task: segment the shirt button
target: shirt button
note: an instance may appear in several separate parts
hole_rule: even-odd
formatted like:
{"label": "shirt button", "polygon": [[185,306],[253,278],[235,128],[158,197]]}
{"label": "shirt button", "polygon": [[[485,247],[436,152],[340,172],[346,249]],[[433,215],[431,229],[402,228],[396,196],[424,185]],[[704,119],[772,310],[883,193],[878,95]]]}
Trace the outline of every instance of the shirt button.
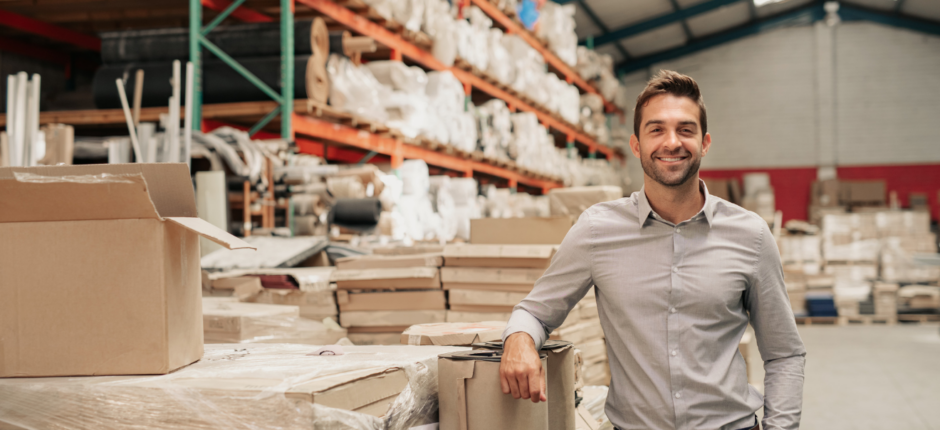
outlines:
{"label": "shirt button", "polygon": [[669,312],[674,314],[675,313],[678,311],[674,308],[671,308],[669,311]]}
{"label": "shirt button", "polygon": [[676,231],[676,233],[681,233],[681,229],[677,228]]}
{"label": "shirt button", "polygon": [[680,397],[681,399],[681,393],[675,393],[675,398],[679,399]]}
{"label": "shirt button", "polygon": [[679,270],[678,267],[673,267],[672,271],[675,273],[678,273]]}
{"label": "shirt button", "polygon": [[673,350],[671,353],[672,356],[676,356],[677,355],[677,351]]}

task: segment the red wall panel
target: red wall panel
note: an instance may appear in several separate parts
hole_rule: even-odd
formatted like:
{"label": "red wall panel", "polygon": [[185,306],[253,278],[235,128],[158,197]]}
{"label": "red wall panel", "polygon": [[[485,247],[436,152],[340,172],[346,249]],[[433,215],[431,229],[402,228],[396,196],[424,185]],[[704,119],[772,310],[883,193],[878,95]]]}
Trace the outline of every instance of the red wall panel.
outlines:
{"label": "red wall panel", "polygon": [[[906,208],[909,192],[927,193],[933,219],[940,219],[940,202],[938,202],[938,191],[940,191],[940,164],[919,165],[851,166],[837,168],[837,174],[840,179],[851,180],[885,180],[887,192],[896,191],[902,206]],[[771,184],[774,188],[777,209],[782,211],[784,221],[792,219],[807,219],[811,184],[816,179],[817,167],[804,167],[800,168],[764,168],[701,170],[701,178],[727,179],[734,178],[741,182],[744,173],[765,172],[770,175]]]}

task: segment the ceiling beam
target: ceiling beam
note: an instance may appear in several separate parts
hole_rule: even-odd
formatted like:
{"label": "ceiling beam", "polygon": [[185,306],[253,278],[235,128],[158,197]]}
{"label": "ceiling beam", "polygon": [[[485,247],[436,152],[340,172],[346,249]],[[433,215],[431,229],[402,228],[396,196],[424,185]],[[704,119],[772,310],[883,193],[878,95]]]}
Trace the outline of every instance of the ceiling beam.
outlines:
{"label": "ceiling beam", "polygon": [[[607,34],[594,38],[594,43],[595,47],[610,43],[658,28],[666,25],[685,20],[692,17],[732,4],[736,3],[743,0],[709,0],[684,9],[681,9],[640,23],[631,25],[614,30]],[[584,44],[583,40],[578,43]]]}
{"label": "ceiling beam", "polygon": [[[686,40],[691,40],[694,38],[686,20],[684,18],[681,22],[683,30],[686,36]],[[669,0],[675,12],[677,12],[681,10],[677,0]]]}
{"label": "ceiling beam", "polygon": [[[606,26],[587,3],[586,0],[575,0],[588,17],[602,32],[602,34],[606,34],[610,32],[609,28]],[[633,57],[619,44],[614,45],[626,61]]]}
{"label": "ceiling beam", "polygon": [[21,31],[41,36],[53,40],[69,44],[90,50],[100,52],[101,46],[101,41],[99,38],[37,20],[18,14],[4,10],[0,10],[0,25],[6,26]]}
{"label": "ceiling beam", "polygon": [[[238,6],[230,15],[230,16],[242,21],[251,23],[266,22],[274,22],[273,18],[270,17],[254,10],[243,6]],[[202,5],[217,12],[223,12],[233,3],[228,0],[201,0]]]}
{"label": "ceiling beam", "polygon": [[617,65],[618,72],[627,73],[652,66],[654,64],[687,55],[741,38],[786,25],[799,22],[810,23],[824,18],[825,12],[820,4],[813,4],[796,9],[791,10],[714,35],[694,40],[683,46],[662,52],[638,58],[632,61],[624,62]]}
{"label": "ceiling beam", "polygon": [[940,35],[940,22],[918,18],[892,12],[887,12],[864,8],[852,5],[843,4],[840,4],[839,12],[840,18],[844,21],[853,21],[860,20],[869,21],[885,25],[907,29],[934,35]]}

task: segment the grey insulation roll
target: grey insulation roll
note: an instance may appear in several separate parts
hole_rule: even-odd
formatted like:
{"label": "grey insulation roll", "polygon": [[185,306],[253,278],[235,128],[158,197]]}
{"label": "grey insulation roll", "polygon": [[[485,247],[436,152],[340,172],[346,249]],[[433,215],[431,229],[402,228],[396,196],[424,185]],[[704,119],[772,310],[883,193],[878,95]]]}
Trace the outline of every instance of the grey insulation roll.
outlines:
{"label": "grey insulation roll", "polygon": [[[124,78],[126,88],[133,88],[137,69],[143,69],[145,73],[142,97],[142,107],[167,106],[168,100],[172,93],[170,82],[172,73],[172,61],[152,63],[135,63],[103,65],[95,74],[92,88],[96,107],[100,109],[120,108],[121,104],[117,89],[114,84],[116,78]],[[220,60],[204,61],[202,85],[203,103],[222,103],[273,100],[267,94]],[[280,83],[281,58],[277,56],[272,57],[238,58],[238,62],[279,94],[281,90]],[[306,66],[309,56],[296,56],[294,67],[294,97],[298,99],[307,98],[305,83]],[[182,88],[186,86],[185,78],[182,78]]]}
{"label": "grey insulation roll", "polygon": [[357,199],[349,198],[336,200],[330,214],[330,222],[333,223],[346,226],[357,226],[374,225],[378,223],[382,209],[379,199],[375,198],[367,198]]}
{"label": "grey insulation roll", "polygon": [[[186,61],[189,57],[189,33],[187,28],[163,28],[165,29],[131,30],[101,33],[101,55],[103,64],[110,64],[136,62],[153,62],[178,59]],[[253,57],[278,56],[281,52],[280,37],[281,33],[279,22],[229,25],[217,27],[207,35],[208,40],[232,57]],[[296,55],[308,55],[312,54],[311,39],[312,20],[294,21],[294,50]],[[215,58],[204,50],[206,59]]]}

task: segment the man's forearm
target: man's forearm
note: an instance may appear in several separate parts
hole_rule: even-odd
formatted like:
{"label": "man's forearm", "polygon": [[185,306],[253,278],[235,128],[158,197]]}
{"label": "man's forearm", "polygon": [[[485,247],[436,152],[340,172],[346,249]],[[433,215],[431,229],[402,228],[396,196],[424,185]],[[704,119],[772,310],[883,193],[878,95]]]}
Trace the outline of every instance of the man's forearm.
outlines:
{"label": "man's forearm", "polygon": [[529,334],[534,342],[536,350],[539,350],[548,337],[544,327],[541,322],[526,310],[517,307],[513,312],[502,337],[505,342],[509,336],[515,333],[522,332]]}
{"label": "man's forearm", "polygon": [[805,356],[800,355],[765,361],[764,396],[764,413],[763,426],[765,430],[795,430],[799,428],[801,416],[804,378]]}

